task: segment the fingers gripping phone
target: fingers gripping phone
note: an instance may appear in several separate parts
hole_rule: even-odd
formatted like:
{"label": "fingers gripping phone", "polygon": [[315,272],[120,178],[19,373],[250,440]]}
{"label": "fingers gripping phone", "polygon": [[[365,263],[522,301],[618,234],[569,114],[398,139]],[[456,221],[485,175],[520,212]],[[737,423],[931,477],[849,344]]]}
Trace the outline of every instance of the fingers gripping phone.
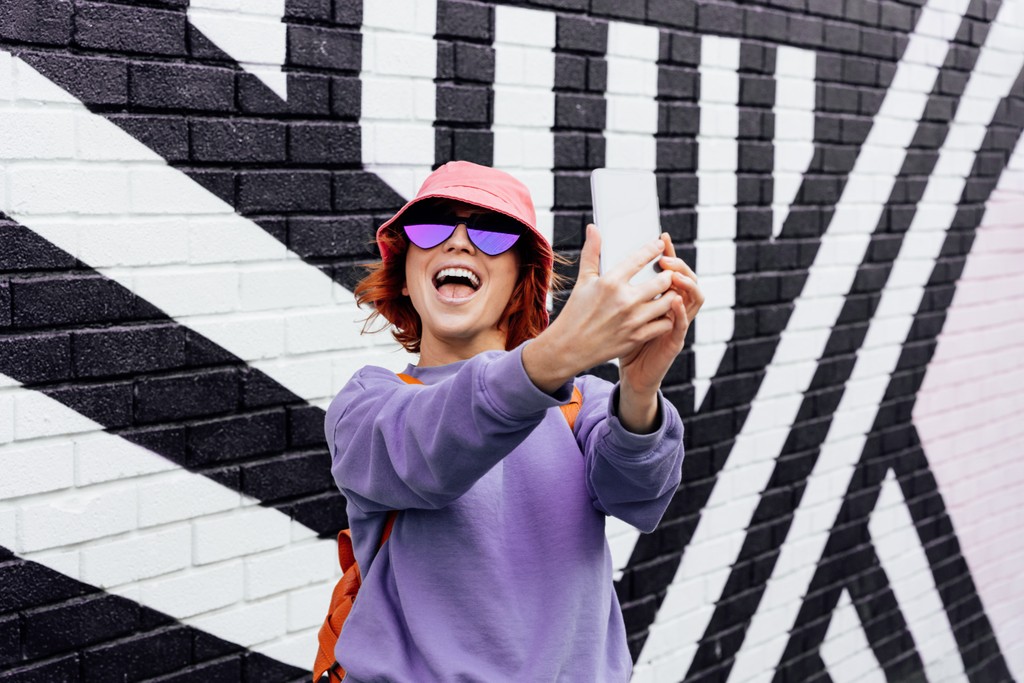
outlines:
{"label": "fingers gripping phone", "polygon": [[[604,275],[624,259],[661,234],[660,214],[655,173],[654,172],[600,168],[591,172],[591,187],[594,221],[601,237],[600,274]],[[660,256],[646,265],[630,279],[630,284],[637,285],[655,276],[661,269],[656,265]]]}

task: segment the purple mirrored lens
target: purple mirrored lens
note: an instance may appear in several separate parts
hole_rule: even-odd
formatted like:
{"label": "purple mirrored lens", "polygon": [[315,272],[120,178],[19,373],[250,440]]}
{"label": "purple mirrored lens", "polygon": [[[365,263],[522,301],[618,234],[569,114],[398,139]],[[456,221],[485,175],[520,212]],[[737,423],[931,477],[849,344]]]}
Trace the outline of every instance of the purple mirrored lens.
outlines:
{"label": "purple mirrored lens", "polygon": [[439,224],[424,223],[422,224],[415,224],[405,225],[404,229],[408,237],[414,244],[423,249],[430,249],[440,244],[449,238],[453,233],[456,226]]}
{"label": "purple mirrored lens", "polygon": [[487,254],[493,256],[503,253],[512,247],[518,239],[520,235],[515,233],[488,231],[470,228],[468,232],[469,237],[473,244],[482,251]]}

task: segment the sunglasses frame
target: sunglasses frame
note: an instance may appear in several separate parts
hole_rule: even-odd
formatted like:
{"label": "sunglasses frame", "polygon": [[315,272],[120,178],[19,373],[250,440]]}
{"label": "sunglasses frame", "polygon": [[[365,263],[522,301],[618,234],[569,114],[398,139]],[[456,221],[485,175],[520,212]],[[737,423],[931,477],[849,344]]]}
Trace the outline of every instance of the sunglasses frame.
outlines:
{"label": "sunglasses frame", "polygon": [[[465,224],[469,238],[474,246],[490,256],[496,256],[511,250],[528,229],[521,222],[507,215],[492,211],[487,211],[480,213],[474,212],[464,218],[451,211],[446,211],[437,207],[413,207],[407,210],[401,217],[400,224],[403,232],[411,243],[423,249],[432,249],[450,238],[460,224]],[[417,243],[406,228],[415,225],[436,225],[450,227],[451,231],[441,240],[430,246],[425,247]],[[517,236],[505,249],[492,254],[477,242],[475,232],[482,232]]]}

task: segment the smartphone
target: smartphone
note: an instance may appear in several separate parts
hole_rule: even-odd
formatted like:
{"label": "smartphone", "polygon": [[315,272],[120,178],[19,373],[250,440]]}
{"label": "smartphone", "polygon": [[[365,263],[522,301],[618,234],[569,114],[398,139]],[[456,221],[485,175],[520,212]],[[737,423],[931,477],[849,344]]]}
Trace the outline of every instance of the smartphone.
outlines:
{"label": "smartphone", "polygon": [[[594,222],[601,236],[600,271],[602,275],[612,269],[624,259],[661,234],[660,214],[655,173],[649,171],[619,170],[603,168],[593,170],[591,174],[591,187]],[[654,277],[661,269],[657,264],[660,254],[636,274],[629,282],[635,285]]]}

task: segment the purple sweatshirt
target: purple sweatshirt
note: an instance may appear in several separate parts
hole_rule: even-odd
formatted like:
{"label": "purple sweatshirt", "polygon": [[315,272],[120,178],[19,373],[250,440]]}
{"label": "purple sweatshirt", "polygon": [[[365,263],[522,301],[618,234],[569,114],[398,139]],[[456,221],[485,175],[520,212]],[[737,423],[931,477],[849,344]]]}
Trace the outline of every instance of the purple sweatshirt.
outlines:
{"label": "purple sweatshirt", "polygon": [[[605,537],[605,514],[612,514],[648,533],[656,527],[680,481],[683,425],[675,408],[659,395],[659,430],[640,436],[626,431],[615,415],[615,385],[588,375],[574,380],[585,398],[572,432],[558,407],[571,397],[572,381],[550,395],[537,388],[524,371],[521,346],[510,352],[491,351],[448,365],[405,370],[425,383],[411,386],[386,369],[369,366],[358,371],[328,407],[325,424],[335,480],[348,501],[347,512],[364,583],[335,649],[339,662],[349,671],[345,682],[506,681],[627,682],[632,668],[622,615],[614,591],[610,556]],[[377,554],[377,547],[388,510],[400,510],[391,537]]]}

